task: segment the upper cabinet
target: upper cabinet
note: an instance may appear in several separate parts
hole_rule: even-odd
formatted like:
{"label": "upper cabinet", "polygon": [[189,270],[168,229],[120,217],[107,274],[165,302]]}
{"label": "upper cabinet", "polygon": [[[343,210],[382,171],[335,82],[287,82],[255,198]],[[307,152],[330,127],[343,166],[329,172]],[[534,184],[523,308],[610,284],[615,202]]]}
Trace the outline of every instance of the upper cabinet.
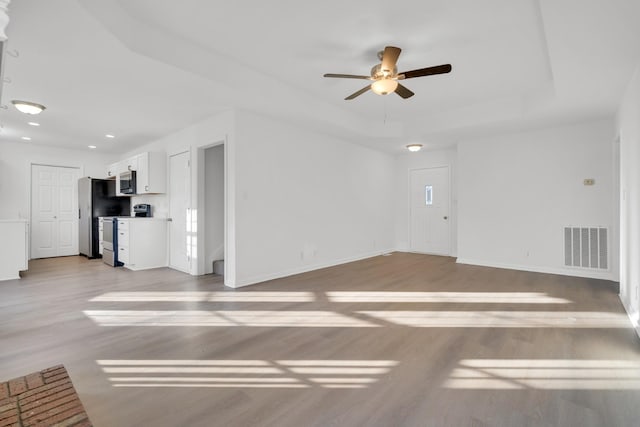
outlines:
{"label": "upper cabinet", "polygon": [[137,194],[154,194],[166,192],[166,157],[165,153],[159,152],[146,152],[136,155],[133,162],[136,164],[136,182]]}
{"label": "upper cabinet", "polygon": [[[110,165],[107,167],[107,177],[116,177],[116,194],[120,196],[129,196],[137,194],[158,194],[166,192],[166,154],[161,152],[144,152]],[[127,183],[127,189],[133,180],[135,183],[135,193],[132,192],[124,193],[122,189]]]}
{"label": "upper cabinet", "polygon": [[107,170],[107,174],[106,174],[108,178],[114,177],[118,177],[117,176],[119,172],[118,167],[119,169],[119,163],[114,163],[109,165],[108,164]]}

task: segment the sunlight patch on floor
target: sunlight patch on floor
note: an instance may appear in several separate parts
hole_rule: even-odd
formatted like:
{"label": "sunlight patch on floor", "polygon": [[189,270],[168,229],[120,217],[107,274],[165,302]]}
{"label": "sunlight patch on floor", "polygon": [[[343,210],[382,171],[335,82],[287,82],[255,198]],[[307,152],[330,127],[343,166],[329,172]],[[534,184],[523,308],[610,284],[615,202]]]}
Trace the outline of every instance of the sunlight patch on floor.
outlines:
{"label": "sunlight patch on floor", "polygon": [[393,324],[412,327],[425,327],[506,328],[629,328],[629,322],[624,314],[596,312],[538,311],[356,311],[355,313],[367,316]]}
{"label": "sunlight patch on floor", "polygon": [[380,327],[373,323],[346,315],[329,311],[282,311],[278,310],[260,311],[233,310],[219,311],[185,310],[85,310],[84,314],[101,326],[197,326],[220,327],[246,326],[253,327]]}
{"label": "sunlight patch on floor", "polygon": [[96,360],[114,387],[163,387],[278,388],[365,388],[379,381],[382,376],[389,373],[399,362],[390,360],[279,360],[275,361],[257,360]]}
{"label": "sunlight patch on floor", "polygon": [[454,369],[444,385],[445,388],[460,389],[538,389],[561,390],[640,390],[640,362],[620,360],[579,360],[563,359],[557,360],[547,359],[543,360],[474,359],[460,361],[458,368]]}
{"label": "sunlight patch on floor", "polygon": [[550,296],[546,293],[530,292],[411,292],[377,291],[379,292],[367,291],[348,292],[344,291],[329,291],[325,293],[331,302],[345,302],[354,303],[358,302],[371,303],[389,303],[393,302],[416,303],[489,303],[512,304],[567,304],[572,302],[570,300]]}
{"label": "sunlight patch on floor", "polygon": [[231,291],[223,292],[176,291],[139,291],[135,292],[109,292],[93,298],[88,301],[93,302],[311,302],[315,301],[315,296],[313,292],[265,292],[261,291],[251,292],[235,292]]}

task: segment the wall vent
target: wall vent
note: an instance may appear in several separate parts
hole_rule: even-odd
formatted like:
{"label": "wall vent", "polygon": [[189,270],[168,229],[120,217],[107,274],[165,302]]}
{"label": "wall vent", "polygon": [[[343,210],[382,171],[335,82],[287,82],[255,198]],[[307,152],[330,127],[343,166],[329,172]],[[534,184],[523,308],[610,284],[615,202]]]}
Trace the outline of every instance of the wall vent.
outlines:
{"label": "wall vent", "polygon": [[609,260],[608,245],[608,229],[603,227],[579,227],[572,226],[564,228],[564,244],[565,266],[594,269],[608,269]]}

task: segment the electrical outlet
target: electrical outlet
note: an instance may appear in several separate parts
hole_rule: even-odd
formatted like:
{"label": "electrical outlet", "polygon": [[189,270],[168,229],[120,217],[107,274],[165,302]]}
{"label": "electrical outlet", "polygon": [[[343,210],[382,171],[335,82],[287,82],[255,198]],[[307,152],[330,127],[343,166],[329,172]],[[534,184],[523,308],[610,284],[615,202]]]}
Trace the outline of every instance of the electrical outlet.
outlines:
{"label": "electrical outlet", "polygon": [[583,182],[585,186],[591,186],[595,185],[595,179],[584,179]]}

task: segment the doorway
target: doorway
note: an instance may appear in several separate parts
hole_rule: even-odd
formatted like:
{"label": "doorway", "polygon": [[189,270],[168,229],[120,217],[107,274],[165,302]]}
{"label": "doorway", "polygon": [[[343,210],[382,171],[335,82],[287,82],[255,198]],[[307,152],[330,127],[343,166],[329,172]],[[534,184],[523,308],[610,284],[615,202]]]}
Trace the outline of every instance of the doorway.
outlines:
{"label": "doorway", "polygon": [[203,222],[205,235],[204,248],[204,274],[212,273],[224,275],[225,241],[225,162],[225,144],[220,144],[204,149],[204,194],[205,200]]}
{"label": "doorway", "polygon": [[79,255],[78,236],[78,219],[79,215],[77,189],[80,170],[74,167],[66,167],[32,164],[31,169],[31,258],[42,258]]}
{"label": "doorway", "polygon": [[191,259],[193,244],[196,239],[194,225],[191,221],[190,199],[191,195],[191,185],[190,152],[186,151],[169,156],[169,267],[187,273],[191,273]]}
{"label": "doorway", "polygon": [[450,180],[449,166],[410,170],[409,179],[409,201],[410,205],[409,214],[409,241],[410,251],[414,252],[441,255],[450,255]]}

